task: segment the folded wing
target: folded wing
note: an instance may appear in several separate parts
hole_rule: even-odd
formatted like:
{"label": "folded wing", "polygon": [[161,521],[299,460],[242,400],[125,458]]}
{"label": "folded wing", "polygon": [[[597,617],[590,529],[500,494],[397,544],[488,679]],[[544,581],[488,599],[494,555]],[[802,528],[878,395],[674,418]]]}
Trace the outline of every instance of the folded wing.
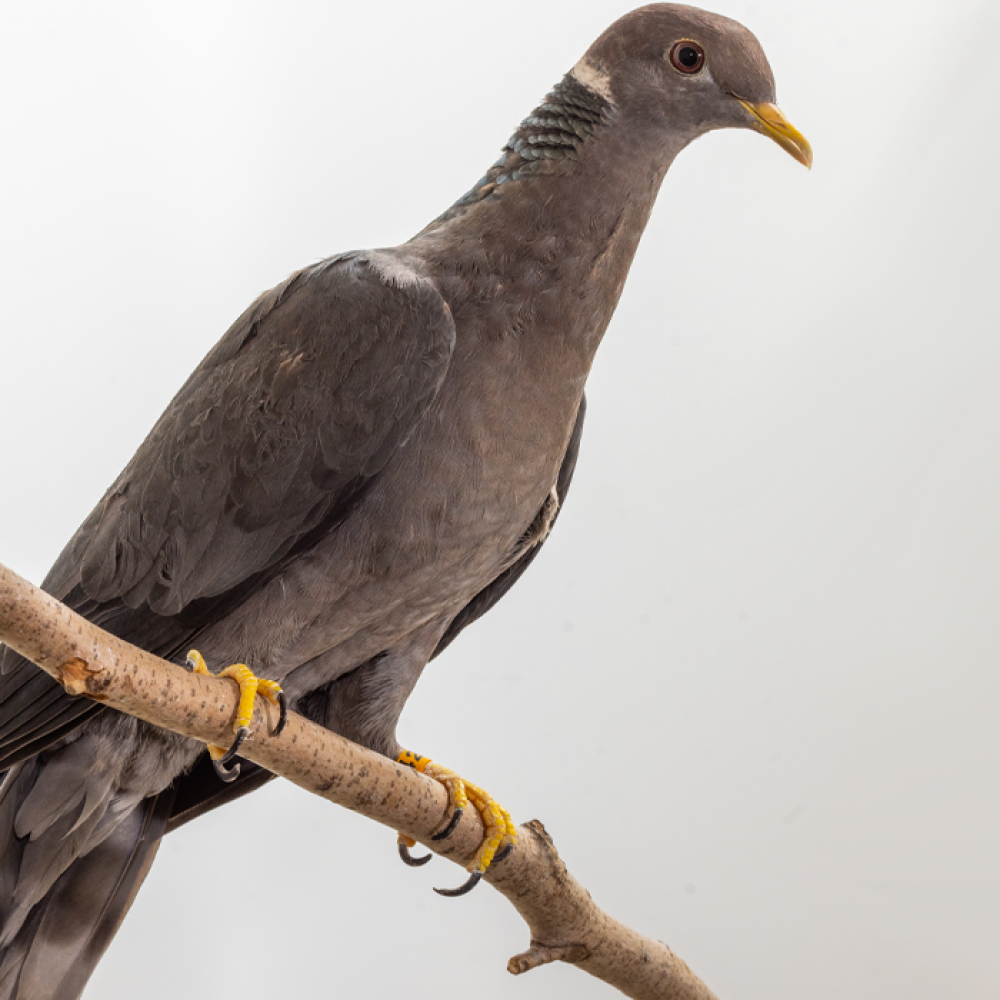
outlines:
{"label": "folded wing", "polygon": [[[122,473],[64,550],[42,587],[112,633],[169,659],[183,653],[203,628],[227,613],[280,570],[283,564],[340,525],[428,410],[446,374],[456,333],[448,306],[431,282],[400,266],[385,268],[385,254],[359,253],[337,257],[297,273],[258,299],[235,323],[180,390]],[[37,668],[6,649],[0,679],[0,770],[36,753],[101,709],[92,702],[70,697]]]}

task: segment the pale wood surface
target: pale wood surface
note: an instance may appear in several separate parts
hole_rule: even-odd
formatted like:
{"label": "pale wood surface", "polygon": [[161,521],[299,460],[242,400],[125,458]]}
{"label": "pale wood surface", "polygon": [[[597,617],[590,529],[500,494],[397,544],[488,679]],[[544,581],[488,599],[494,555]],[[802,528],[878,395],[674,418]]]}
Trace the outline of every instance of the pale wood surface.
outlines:
{"label": "pale wood surface", "polygon": [[[91,698],[159,726],[204,742],[229,745],[237,703],[236,683],[192,673],[111,636],[0,564],[0,640],[45,669],[71,693]],[[508,970],[516,975],[557,959],[572,964],[639,1000],[711,1000],[715,996],[669,947],[633,931],[601,910],[565,867],[543,825],[537,819],[519,826],[516,850],[484,878],[510,900],[529,926],[530,947],[508,961]],[[278,738],[266,732],[276,721],[276,710],[259,699],[254,721],[254,734],[241,750],[241,755],[307,790],[416,839],[436,853],[464,865],[473,857],[484,831],[475,810],[468,810],[453,835],[444,844],[429,840],[448,814],[448,796],[442,785],[410,769],[352,743],[292,712]]]}

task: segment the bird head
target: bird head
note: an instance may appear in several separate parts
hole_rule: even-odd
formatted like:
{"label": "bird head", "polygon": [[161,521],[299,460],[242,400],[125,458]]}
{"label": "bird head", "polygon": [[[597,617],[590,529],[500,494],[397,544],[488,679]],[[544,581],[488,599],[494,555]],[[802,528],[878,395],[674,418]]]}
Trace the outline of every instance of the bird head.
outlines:
{"label": "bird head", "polygon": [[647,128],[663,127],[685,142],[714,129],[734,127],[752,129],[770,137],[804,166],[811,167],[812,151],[807,139],[790,124],[775,102],[774,78],[760,43],[752,33],[736,21],[692,7],[675,4],[653,4],[633,11],[612,24],[595,42],[573,70],[577,79],[609,99],[621,114],[640,121]]}

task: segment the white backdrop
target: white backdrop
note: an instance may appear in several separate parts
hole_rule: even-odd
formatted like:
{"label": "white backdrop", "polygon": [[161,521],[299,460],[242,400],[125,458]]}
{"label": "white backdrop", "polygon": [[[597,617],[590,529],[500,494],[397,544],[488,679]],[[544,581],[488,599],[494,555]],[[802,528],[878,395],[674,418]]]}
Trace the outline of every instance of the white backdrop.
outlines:
{"label": "white backdrop", "polygon": [[[997,605],[1000,588],[998,214],[996,100],[1000,13],[991,0],[841,0],[728,0],[722,11],[753,28],[771,57],[783,108],[815,145],[811,175],[759,135],[715,133],[686,151],[671,170],[589,386],[590,408],[578,476],[557,530],[519,587],[428,671],[404,713],[400,738],[490,788],[519,819],[543,818],[571,868],[610,912],[675,948],[724,999],[994,998],[1000,994]],[[346,4],[307,2],[42,2],[0,5],[0,429],[0,559],[37,582],[191,369],[253,297],[297,267],[342,249],[396,244],[420,228],[476,181],[520,119],[626,5],[606,0]],[[415,873],[397,862],[393,833],[278,783],[167,838],[131,914],[87,990],[90,998],[341,996],[598,998],[610,989],[565,966],[510,979],[504,962],[528,943],[514,911],[487,887],[459,901],[435,897],[430,885],[457,885],[462,871],[440,860]],[[246,844],[259,860],[249,888],[241,886],[230,844]]]}

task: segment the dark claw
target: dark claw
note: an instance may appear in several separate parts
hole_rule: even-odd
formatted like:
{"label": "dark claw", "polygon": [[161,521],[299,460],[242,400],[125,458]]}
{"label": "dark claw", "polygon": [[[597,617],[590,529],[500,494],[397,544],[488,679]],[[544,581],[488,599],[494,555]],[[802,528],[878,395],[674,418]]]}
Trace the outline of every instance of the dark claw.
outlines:
{"label": "dark claw", "polygon": [[398,847],[400,857],[405,864],[411,867],[420,867],[431,861],[432,853],[422,857],[415,857],[410,854],[407,845],[399,842]]}
{"label": "dark claw", "polygon": [[514,844],[508,841],[495,855],[491,863],[494,865],[507,858],[512,852],[514,848]]}
{"label": "dark claw", "polygon": [[279,704],[279,719],[277,725],[273,731],[272,735],[276,736],[280,734],[285,726],[287,721],[288,712],[287,701],[284,691],[279,691],[277,696]]}
{"label": "dark claw", "polygon": [[219,778],[223,781],[228,783],[233,781],[239,776],[241,768],[238,762],[230,770],[226,766],[233,761],[237,754],[240,747],[249,734],[249,729],[241,726],[237,731],[235,740],[227,753],[219,760],[213,760],[213,766]]}
{"label": "dark claw", "polygon": [[478,884],[482,877],[483,873],[479,871],[473,872],[465,883],[459,887],[454,889],[443,889],[435,888],[434,891],[440,895],[452,898],[462,896],[468,893]]}
{"label": "dark claw", "polygon": [[223,766],[227,765],[235,759],[242,744],[249,735],[249,727],[240,727],[237,732],[233,743],[228,752],[216,763]]}
{"label": "dark claw", "polygon": [[463,807],[456,808],[447,826],[441,832],[432,835],[430,839],[438,841],[445,839],[451,835],[457,827],[461,819],[463,812]]}
{"label": "dark claw", "polygon": [[236,763],[231,769],[227,769],[223,766],[221,761],[212,760],[212,762],[216,773],[220,780],[227,783],[234,781],[239,776],[241,769],[240,763]]}

